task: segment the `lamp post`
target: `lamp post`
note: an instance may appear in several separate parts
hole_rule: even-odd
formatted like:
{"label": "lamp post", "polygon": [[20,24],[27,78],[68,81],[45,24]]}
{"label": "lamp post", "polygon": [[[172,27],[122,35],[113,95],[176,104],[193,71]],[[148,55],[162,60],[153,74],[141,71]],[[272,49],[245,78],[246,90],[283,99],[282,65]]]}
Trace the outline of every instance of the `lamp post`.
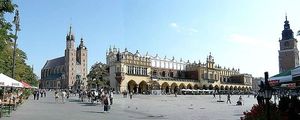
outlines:
{"label": "lamp post", "polygon": [[16,44],[18,36],[17,38],[17,32],[20,31],[20,27],[19,20],[20,22],[19,13],[17,9],[16,11],[13,22],[15,25],[15,38],[14,43],[13,58],[13,63],[12,74],[12,78],[15,78],[15,74],[16,60]]}
{"label": "lamp post", "polygon": [[269,84],[268,79],[268,72],[266,72],[264,73],[265,77],[265,84],[264,88],[265,86],[264,92],[264,96],[263,94],[265,101],[266,99],[266,103],[267,117],[266,115],[267,120],[271,120],[270,117],[270,109],[269,111],[270,107],[270,102],[269,101],[272,97],[272,89]]}

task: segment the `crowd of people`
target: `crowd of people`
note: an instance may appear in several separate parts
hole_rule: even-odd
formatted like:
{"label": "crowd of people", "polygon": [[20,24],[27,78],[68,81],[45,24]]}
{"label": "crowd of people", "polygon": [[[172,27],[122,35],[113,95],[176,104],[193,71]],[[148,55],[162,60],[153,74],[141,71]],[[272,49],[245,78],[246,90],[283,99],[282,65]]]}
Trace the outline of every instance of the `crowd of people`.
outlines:
{"label": "crowd of people", "polygon": [[44,89],[35,89],[33,92],[34,100],[39,100],[40,95],[42,97],[46,97],[46,90]]}
{"label": "crowd of people", "polygon": [[102,88],[99,90],[94,89],[88,90],[79,90],[75,91],[67,90],[55,90],[54,94],[55,100],[55,102],[59,102],[61,99],[61,103],[65,103],[67,98],[68,100],[70,96],[72,94],[75,96],[79,95],[78,96],[79,101],[82,102],[94,104],[101,104],[101,105],[103,108],[104,112],[108,112],[110,108],[113,103],[113,98],[114,94],[113,90],[105,89],[106,88]]}

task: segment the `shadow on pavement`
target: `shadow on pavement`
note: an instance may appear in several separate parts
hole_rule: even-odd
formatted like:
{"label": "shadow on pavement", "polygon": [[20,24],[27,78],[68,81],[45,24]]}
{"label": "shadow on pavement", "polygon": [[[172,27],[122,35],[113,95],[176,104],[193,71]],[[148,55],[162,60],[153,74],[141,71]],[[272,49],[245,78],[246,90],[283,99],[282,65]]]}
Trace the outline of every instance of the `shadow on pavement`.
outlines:
{"label": "shadow on pavement", "polygon": [[81,112],[92,113],[104,113],[106,112],[100,111],[83,111]]}

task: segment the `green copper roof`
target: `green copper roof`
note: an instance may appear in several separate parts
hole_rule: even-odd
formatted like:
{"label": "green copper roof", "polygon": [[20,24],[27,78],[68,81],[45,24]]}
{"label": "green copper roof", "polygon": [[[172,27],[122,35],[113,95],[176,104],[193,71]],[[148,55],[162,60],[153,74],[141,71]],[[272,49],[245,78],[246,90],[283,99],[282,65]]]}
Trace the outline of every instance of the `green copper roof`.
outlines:
{"label": "green copper roof", "polygon": [[278,77],[291,75],[291,70],[292,70],[294,69],[290,69],[286,71],[273,76],[271,77]]}

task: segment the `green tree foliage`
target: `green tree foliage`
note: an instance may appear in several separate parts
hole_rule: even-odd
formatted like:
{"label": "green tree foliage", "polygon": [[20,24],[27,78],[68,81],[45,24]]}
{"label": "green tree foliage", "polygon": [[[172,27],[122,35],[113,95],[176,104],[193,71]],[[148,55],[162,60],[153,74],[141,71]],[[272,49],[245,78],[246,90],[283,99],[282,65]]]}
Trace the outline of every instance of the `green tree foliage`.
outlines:
{"label": "green tree foliage", "polygon": [[[0,73],[7,74],[5,75],[11,76],[12,72],[13,58],[13,44],[15,37],[12,33],[13,32],[12,27],[11,21],[7,21],[4,17],[6,13],[14,14],[13,13],[17,5],[11,2],[13,1],[10,0],[0,0]],[[20,80],[22,80],[32,85],[36,85],[38,84],[37,77],[33,72],[32,68],[28,65],[26,63],[27,57],[25,52],[20,49],[16,48],[16,68],[15,79]]]}
{"label": "green tree foliage", "polygon": [[88,75],[87,74],[88,79],[88,83],[89,85],[94,84],[98,86],[98,87],[101,86],[107,86],[109,85],[109,81],[105,79],[106,75],[107,77],[109,73],[109,67],[107,65],[100,62],[101,63],[96,63],[92,66],[90,71]]}

